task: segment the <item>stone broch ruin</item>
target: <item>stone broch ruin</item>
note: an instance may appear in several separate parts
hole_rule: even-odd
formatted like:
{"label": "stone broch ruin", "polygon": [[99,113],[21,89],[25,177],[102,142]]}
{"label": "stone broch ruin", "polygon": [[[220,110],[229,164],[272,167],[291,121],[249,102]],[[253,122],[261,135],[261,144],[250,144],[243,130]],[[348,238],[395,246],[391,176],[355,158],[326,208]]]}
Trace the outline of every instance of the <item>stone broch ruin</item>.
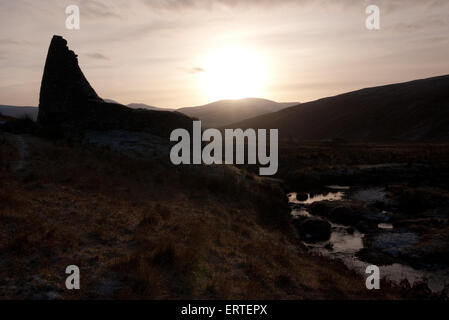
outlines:
{"label": "stone broch ruin", "polygon": [[38,121],[44,124],[49,123],[55,123],[67,120],[67,117],[74,116],[72,112],[79,112],[92,104],[101,103],[105,103],[97,94],[86,79],[79,66],[77,56],[73,51],[68,49],[67,41],[60,36],[54,36],[50,45],[45,65],[40,94],[39,112]]}
{"label": "stone broch ruin", "polygon": [[75,127],[80,129],[101,130],[112,130],[143,131],[164,137],[168,137],[174,128],[184,128],[191,129],[192,119],[180,113],[163,111],[154,111],[129,108],[123,105],[105,102],[96,92],[85,77],[78,64],[78,57],[67,45],[67,41],[60,36],[54,35],[51,41],[46,61],[41,86],[38,121],[42,126]]}

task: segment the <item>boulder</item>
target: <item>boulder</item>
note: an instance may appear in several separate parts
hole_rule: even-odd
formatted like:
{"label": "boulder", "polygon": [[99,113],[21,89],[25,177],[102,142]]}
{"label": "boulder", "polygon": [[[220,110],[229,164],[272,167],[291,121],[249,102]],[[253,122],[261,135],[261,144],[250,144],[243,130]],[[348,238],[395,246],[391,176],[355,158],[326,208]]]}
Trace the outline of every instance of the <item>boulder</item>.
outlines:
{"label": "boulder", "polygon": [[331,233],[331,227],[330,223],[324,220],[317,218],[305,218],[307,219],[302,219],[295,222],[295,225],[301,237],[304,241],[314,243],[312,242],[317,242],[329,240]]}
{"label": "boulder", "polygon": [[335,223],[337,223],[350,226],[355,225],[360,219],[360,218],[359,214],[350,207],[342,206],[340,207],[334,208],[331,212],[329,216],[329,220]]}
{"label": "boulder", "polygon": [[309,196],[307,193],[298,192],[296,195],[296,199],[299,201],[304,201],[308,200]]}
{"label": "boulder", "polygon": [[313,203],[309,206],[309,210],[312,215],[319,216],[328,217],[331,212],[335,207],[335,202],[329,201],[322,201]]}

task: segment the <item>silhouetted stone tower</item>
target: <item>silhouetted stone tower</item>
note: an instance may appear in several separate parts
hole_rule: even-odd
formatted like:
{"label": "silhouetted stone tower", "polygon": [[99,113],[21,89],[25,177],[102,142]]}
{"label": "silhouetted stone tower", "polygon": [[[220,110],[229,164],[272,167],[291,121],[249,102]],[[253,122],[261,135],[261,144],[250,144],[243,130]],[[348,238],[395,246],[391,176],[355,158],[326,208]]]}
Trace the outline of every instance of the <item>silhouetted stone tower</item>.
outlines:
{"label": "silhouetted stone tower", "polygon": [[103,101],[91,86],[83,74],[78,64],[77,55],[67,47],[67,41],[60,36],[55,35],[52,39],[48,52],[41,85],[38,121],[43,124],[60,124],[64,121],[79,117],[89,112],[89,105],[97,103],[102,103]]}
{"label": "silhouetted stone tower", "polygon": [[192,119],[180,113],[159,111],[141,110],[135,110],[120,104],[104,102],[90,85],[80,69],[76,54],[67,47],[67,41],[60,36],[53,36],[48,52],[41,85],[38,121],[45,127],[52,127],[67,128],[79,130],[108,130],[145,131],[160,136],[169,137],[174,128],[192,129]]}

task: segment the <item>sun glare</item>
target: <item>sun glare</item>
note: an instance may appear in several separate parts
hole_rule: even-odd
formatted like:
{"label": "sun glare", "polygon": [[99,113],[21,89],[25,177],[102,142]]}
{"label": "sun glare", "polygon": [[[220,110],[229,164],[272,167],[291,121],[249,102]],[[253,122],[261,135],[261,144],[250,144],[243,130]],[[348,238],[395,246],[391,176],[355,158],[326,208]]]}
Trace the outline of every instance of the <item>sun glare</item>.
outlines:
{"label": "sun glare", "polygon": [[200,85],[210,101],[229,99],[239,99],[249,97],[262,97],[266,78],[266,66],[261,55],[244,48],[225,48],[213,52],[206,56],[202,62],[204,71],[201,75]]}

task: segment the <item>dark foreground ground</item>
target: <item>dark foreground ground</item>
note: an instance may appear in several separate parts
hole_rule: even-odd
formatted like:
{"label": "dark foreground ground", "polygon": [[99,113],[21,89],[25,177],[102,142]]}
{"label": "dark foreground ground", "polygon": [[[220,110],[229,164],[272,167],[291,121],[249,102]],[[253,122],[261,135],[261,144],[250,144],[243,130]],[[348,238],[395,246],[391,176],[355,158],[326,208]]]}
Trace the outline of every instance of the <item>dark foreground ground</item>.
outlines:
{"label": "dark foreground ground", "polygon": [[[309,252],[300,240],[291,219],[286,194],[290,190],[300,191],[326,183],[350,183],[339,168],[358,164],[395,162],[430,163],[437,174],[417,185],[415,175],[411,173],[407,181],[393,179],[390,186],[405,185],[397,189],[398,197],[426,197],[433,194],[441,201],[447,201],[442,168],[446,168],[447,150],[446,145],[343,145],[312,144],[281,150],[280,176],[286,183],[271,179],[264,180],[246,171],[231,167],[174,167],[163,158],[148,158],[115,152],[107,148],[89,145],[68,139],[46,139],[33,135],[0,132],[0,299],[118,299],[342,299],[378,299],[439,298],[440,294],[432,294],[418,285],[413,288],[382,281],[382,290],[367,291],[363,276],[345,267],[342,263]],[[81,269],[81,291],[65,291],[65,268],[73,263]],[[424,201],[423,210],[409,215],[411,219],[420,219],[430,204]],[[444,236],[448,218],[437,231]],[[380,176],[373,173],[374,181]]]}

